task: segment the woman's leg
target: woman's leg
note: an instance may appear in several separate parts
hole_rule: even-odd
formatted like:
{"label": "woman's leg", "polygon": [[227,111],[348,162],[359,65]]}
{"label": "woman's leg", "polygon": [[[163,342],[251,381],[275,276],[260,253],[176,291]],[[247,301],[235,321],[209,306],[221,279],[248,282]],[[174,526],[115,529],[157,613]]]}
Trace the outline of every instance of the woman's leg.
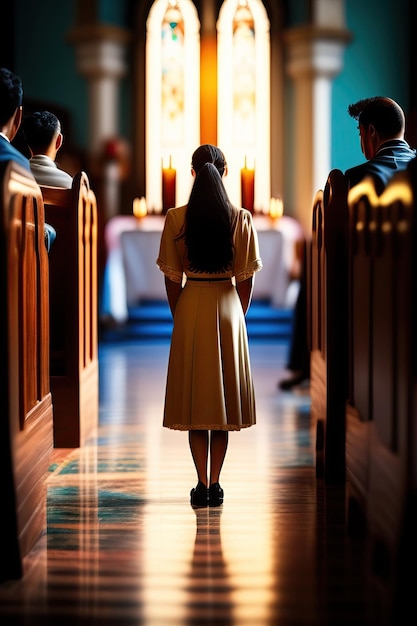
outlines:
{"label": "woman's leg", "polygon": [[189,430],[189,442],[190,448],[198,476],[198,480],[207,486],[207,472],[208,450],[208,441],[209,443],[208,431],[204,430]]}
{"label": "woman's leg", "polygon": [[210,479],[209,484],[219,483],[220,474],[227,450],[228,442],[228,431],[214,430],[210,432]]}

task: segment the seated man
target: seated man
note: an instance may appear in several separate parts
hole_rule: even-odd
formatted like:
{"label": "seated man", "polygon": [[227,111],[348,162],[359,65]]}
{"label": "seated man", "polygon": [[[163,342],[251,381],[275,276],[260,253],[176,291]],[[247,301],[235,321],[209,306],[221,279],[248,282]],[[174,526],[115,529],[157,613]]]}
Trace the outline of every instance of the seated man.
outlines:
{"label": "seated man", "polygon": [[73,179],[69,174],[58,167],[55,161],[58,152],[62,145],[63,139],[60,122],[54,114],[48,111],[38,111],[23,119],[22,124],[22,130],[31,155],[30,162],[30,168],[35,178],[39,185],[67,188],[71,188]]}
{"label": "seated man", "polygon": [[[396,172],[406,169],[410,160],[416,158],[416,150],[410,147],[405,138],[405,113],[399,104],[388,97],[377,96],[360,100],[348,106],[348,114],[358,122],[358,126],[361,149],[366,160],[362,163],[346,170],[345,174],[350,188],[361,182],[366,176],[371,176],[375,183],[377,193],[381,194],[390,179]],[[309,354],[307,338],[306,279],[301,284],[299,296],[295,312],[295,321],[291,345],[290,360],[288,368],[292,372],[289,377],[278,382],[278,387],[283,390],[289,390],[310,378]]]}
{"label": "seated man", "polygon": [[[0,68],[0,161],[14,161],[30,172],[30,167],[29,160],[18,150],[11,144],[20,126],[22,118],[22,107],[23,91],[21,79],[7,68]],[[56,230],[51,226],[45,223],[45,244],[48,252],[56,236]]]}

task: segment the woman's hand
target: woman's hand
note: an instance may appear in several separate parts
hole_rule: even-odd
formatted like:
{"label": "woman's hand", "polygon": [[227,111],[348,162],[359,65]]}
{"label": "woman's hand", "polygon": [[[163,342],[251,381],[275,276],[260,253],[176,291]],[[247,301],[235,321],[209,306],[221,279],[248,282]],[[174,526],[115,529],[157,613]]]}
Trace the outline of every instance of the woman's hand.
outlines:
{"label": "woman's hand", "polygon": [[171,280],[165,276],[165,284],[167,296],[168,301],[173,318],[176,306],[182,290],[182,284],[175,282]]}
{"label": "woman's hand", "polygon": [[253,276],[236,284],[236,288],[241,302],[244,314],[246,314],[251,302],[253,291],[254,282],[254,278]]}

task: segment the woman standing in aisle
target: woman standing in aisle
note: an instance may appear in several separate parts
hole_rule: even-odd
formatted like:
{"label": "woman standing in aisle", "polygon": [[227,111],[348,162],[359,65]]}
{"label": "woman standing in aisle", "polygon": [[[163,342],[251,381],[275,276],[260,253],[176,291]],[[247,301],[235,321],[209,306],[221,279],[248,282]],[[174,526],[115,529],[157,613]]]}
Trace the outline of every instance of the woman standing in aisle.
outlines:
{"label": "woman standing in aisle", "polygon": [[221,506],[224,495],[219,480],[228,445],[228,432],[256,424],[255,401],[249,354],[245,315],[250,305],[253,289],[254,273],[262,268],[256,231],[249,210],[233,208],[221,178],[228,172],[225,157],[220,149],[210,144],[203,144],[192,155],[192,173],[195,178],[187,205],[167,210],[157,263],[165,276],[167,297],[174,321],[168,367],[163,426],[174,429],[189,431],[189,443],[198,478],[197,486],[190,491],[192,507]]}

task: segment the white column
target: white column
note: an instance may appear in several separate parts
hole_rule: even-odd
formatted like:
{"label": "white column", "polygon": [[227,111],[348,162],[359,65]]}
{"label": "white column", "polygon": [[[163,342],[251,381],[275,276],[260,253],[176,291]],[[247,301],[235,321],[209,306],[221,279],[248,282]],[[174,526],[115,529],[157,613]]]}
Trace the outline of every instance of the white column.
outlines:
{"label": "white column", "polygon": [[99,154],[102,149],[104,140],[119,136],[118,122],[119,108],[119,81],[126,74],[127,68],[125,60],[125,52],[129,37],[128,32],[116,27],[97,24],[95,25],[78,27],[70,33],[69,40],[74,45],[78,70],[88,80],[89,104],[89,112],[88,127],[89,131],[88,146],[88,152],[91,157]]}
{"label": "white column", "polygon": [[[294,215],[301,223],[307,235],[311,232],[311,212],[314,195],[317,190],[324,187],[330,169],[331,157],[331,103],[332,81],[343,68],[343,53],[346,45],[350,40],[350,33],[339,25],[333,27],[326,24],[302,26],[289,30],[285,33],[286,55],[285,70],[294,82],[295,96],[294,126],[295,130],[292,168],[294,189],[293,188]],[[329,0],[318,0],[315,7],[320,16],[319,10]],[[336,4],[341,8],[344,0],[337,0]],[[328,18],[328,12],[323,14]],[[340,22],[340,12],[337,16]]]}

